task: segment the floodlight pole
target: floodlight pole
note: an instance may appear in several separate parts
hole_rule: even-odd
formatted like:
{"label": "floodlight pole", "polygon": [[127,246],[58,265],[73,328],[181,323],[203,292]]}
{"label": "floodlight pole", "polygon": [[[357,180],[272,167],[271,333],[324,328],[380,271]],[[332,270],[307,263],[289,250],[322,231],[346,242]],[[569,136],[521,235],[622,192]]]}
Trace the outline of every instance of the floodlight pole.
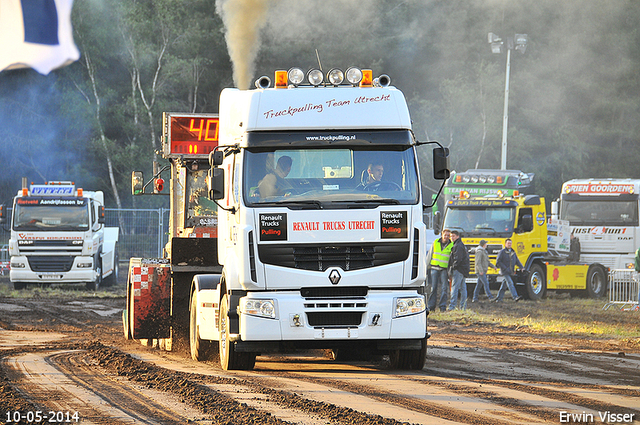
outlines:
{"label": "floodlight pole", "polygon": [[507,154],[508,113],[509,82],[510,78],[510,67],[511,51],[514,49],[519,51],[524,54],[528,40],[527,34],[515,34],[514,38],[508,37],[506,40],[506,44],[500,37],[493,33],[488,33],[488,41],[491,46],[493,53],[502,53],[505,48],[507,52],[505,86],[505,93],[503,119],[502,151],[501,156],[501,170],[506,170]]}
{"label": "floodlight pole", "polygon": [[508,106],[509,90],[510,68],[510,63],[511,49],[507,49],[506,71],[505,90],[504,102],[503,123],[502,145],[501,158],[501,170],[506,170],[507,156],[507,143],[508,121]]}

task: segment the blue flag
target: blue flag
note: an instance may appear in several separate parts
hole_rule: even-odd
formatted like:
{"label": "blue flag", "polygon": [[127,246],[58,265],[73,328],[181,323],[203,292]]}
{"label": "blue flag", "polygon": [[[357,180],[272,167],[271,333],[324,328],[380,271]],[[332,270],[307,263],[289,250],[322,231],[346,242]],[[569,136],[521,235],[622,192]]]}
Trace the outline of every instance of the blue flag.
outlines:
{"label": "blue flag", "polygon": [[73,40],[71,20],[71,15],[73,0],[0,0],[0,70],[31,67],[40,73],[46,75],[55,69],[69,64],[78,59],[80,54]]}

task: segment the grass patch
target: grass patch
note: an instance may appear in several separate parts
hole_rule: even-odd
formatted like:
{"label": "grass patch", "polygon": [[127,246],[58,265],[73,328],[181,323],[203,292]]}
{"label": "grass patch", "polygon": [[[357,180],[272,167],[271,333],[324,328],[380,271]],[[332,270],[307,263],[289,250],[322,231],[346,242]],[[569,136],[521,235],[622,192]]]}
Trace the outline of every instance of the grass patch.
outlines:
{"label": "grass patch", "polygon": [[477,304],[468,303],[468,309],[464,311],[459,310],[443,313],[438,311],[430,313],[429,320],[433,322],[456,323],[464,325],[483,324],[491,324],[530,332],[568,336],[590,337],[623,340],[635,343],[640,343],[640,311],[622,311],[616,308],[603,310],[606,300],[583,299],[551,297],[537,302],[528,301],[517,303],[506,301],[499,304],[484,302]]}

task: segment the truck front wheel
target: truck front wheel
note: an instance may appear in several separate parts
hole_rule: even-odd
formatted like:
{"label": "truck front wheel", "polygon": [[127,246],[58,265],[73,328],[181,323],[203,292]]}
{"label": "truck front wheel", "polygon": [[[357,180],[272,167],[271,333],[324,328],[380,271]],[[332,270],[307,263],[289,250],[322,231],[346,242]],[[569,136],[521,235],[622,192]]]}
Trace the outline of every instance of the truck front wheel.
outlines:
{"label": "truck front wheel", "polygon": [[190,311],[190,324],[189,328],[190,336],[190,350],[192,359],[199,361],[209,361],[213,353],[213,344],[211,341],[200,339],[197,323],[197,298],[195,293],[191,296]]}
{"label": "truck front wheel", "polygon": [[219,326],[220,335],[219,342],[219,354],[221,367],[225,370],[252,370],[255,364],[256,353],[237,352],[234,346],[234,342],[230,340],[229,305],[229,296],[225,295],[220,303]]}
{"label": "truck front wheel", "polygon": [[604,296],[607,287],[606,276],[604,269],[601,266],[595,265],[590,266],[587,274],[586,289],[587,293],[590,298],[599,298]]}
{"label": "truck front wheel", "polygon": [[119,276],[119,255],[117,249],[114,250],[113,270],[111,274],[104,279],[104,286],[110,287],[109,286],[117,285]]}
{"label": "truck front wheel", "polygon": [[546,283],[545,274],[544,270],[542,266],[538,264],[533,264],[530,269],[528,278],[526,279],[525,286],[526,291],[525,294],[528,299],[535,300],[539,300],[543,298],[546,294]]}
{"label": "truck front wheel", "polygon": [[415,370],[421,370],[424,366],[426,361],[427,345],[427,338],[424,338],[421,342],[422,346],[420,350],[392,350],[389,354],[390,361],[388,366],[392,369]]}
{"label": "truck front wheel", "polygon": [[94,263],[96,266],[96,273],[97,277],[96,277],[95,281],[86,283],[86,289],[91,291],[95,291],[98,290],[101,285],[102,281],[102,262],[99,254],[94,257]]}

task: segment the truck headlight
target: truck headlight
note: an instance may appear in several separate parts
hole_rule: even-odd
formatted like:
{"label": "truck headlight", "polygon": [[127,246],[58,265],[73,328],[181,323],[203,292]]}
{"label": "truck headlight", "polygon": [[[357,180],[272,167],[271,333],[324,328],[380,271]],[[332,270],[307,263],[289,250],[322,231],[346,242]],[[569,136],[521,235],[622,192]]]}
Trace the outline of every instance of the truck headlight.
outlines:
{"label": "truck headlight", "polygon": [[77,267],[80,268],[92,268],[93,266],[93,261],[91,260],[87,260],[89,261],[80,261],[77,263]]}
{"label": "truck headlight", "polygon": [[275,319],[276,315],[275,302],[271,299],[242,299],[241,302],[240,309],[242,313],[255,316],[270,318]]}
{"label": "truck headlight", "polygon": [[413,297],[404,297],[395,299],[395,317],[400,317],[417,314],[421,313],[426,310],[426,305],[425,300],[423,296],[415,296]]}
{"label": "truck headlight", "polygon": [[27,266],[23,263],[19,262],[12,262],[11,261],[10,266],[13,269],[24,268]]}

